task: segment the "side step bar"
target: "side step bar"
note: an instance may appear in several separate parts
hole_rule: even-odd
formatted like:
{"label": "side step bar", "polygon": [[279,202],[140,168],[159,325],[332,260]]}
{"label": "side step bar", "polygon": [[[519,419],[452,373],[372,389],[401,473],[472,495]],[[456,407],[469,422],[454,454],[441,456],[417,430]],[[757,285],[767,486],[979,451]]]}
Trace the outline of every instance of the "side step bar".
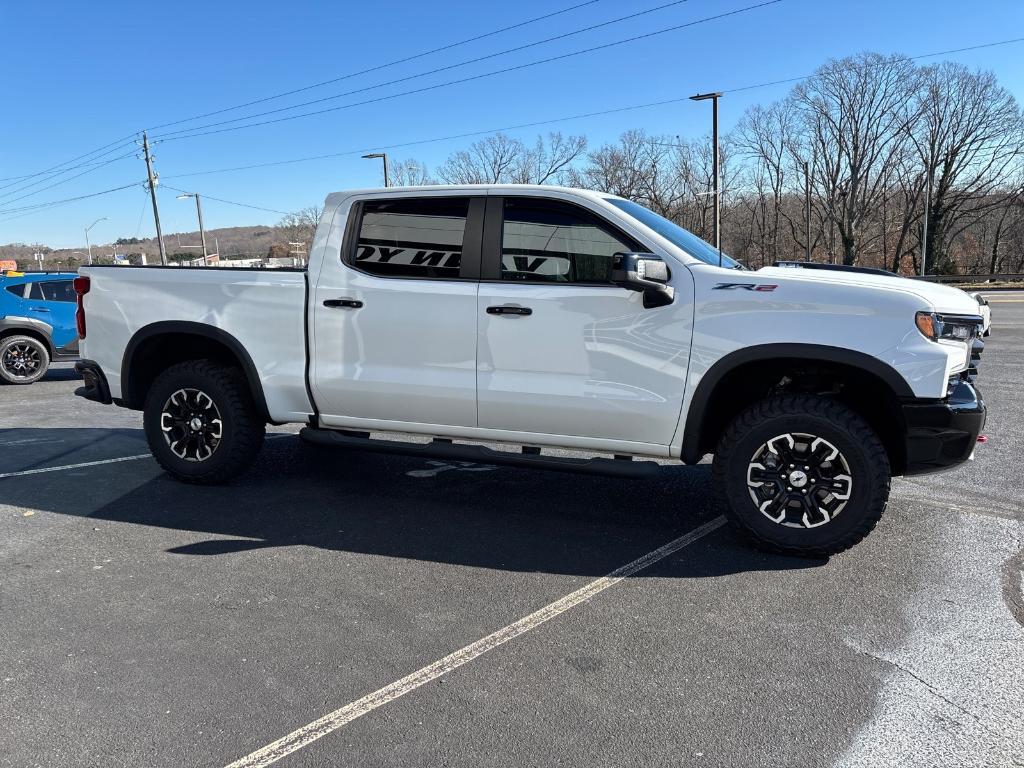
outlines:
{"label": "side step bar", "polygon": [[428,443],[415,443],[371,438],[365,433],[305,427],[300,431],[300,438],[310,443],[375,452],[489,464],[531,467],[540,469],[631,478],[651,478],[657,475],[660,466],[652,461],[633,461],[628,458],[577,458],[544,456],[537,449],[526,446],[523,453],[495,450],[485,446],[454,443],[450,440],[436,438]]}

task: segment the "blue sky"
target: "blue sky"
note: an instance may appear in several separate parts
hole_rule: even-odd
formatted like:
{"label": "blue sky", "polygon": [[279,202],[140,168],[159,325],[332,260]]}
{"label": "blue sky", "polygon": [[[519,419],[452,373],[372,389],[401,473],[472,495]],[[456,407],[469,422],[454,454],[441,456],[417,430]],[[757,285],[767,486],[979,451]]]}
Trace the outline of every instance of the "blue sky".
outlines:
{"label": "blue sky", "polygon": [[[877,0],[857,1],[783,0],[777,3],[632,43],[424,93],[265,126],[156,144],[156,168],[167,185],[283,212],[318,203],[332,190],[380,184],[380,165],[358,155],[227,173],[185,176],[190,173],[323,154],[362,150],[687,96],[698,91],[723,90],[808,74],[826,59],[868,50],[915,55],[1024,36],[1024,1],[1002,0],[972,2],[969,13],[955,0]],[[41,171],[148,127],[155,138],[189,124],[159,129],[153,127],[382,64],[584,2],[527,0],[502,4],[452,0],[351,3],[180,0],[172,4],[115,2],[8,2],[1,5],[0,179]],[[98,217],[109,217],[91,232],[94,242],[155,233],[147,195],[140,186],[16,217],[12,208],[84,195],[143,180],[144,162],[132,154],[67,181],[62,175],[19,190],[41,178],[0,181],[0,242],[41,242],[58,248],[84,245],[83,228]],[[261,111],[405,77],[662,5],[671,0],[598,0],[570,12],[437,54],[251,108]],[[635,19],[479,63],[325,103],[320,108],[398,92],[604,44],[754,5],[760,0],[690,0]],[[709,105],[683,102],[508,132],[527,140],[550,130],[586,134],[593,148],[634,126],[656,133],[696,136],[709,130]],[[1024,42],[943,56],[995,72],[1003,85],[1024,101]],[[208,228],[277,222],[281,215],[207,200],[203,209]],[[790,86],[780,85],[727,94],[720,104],[723,131],[732,126],[748,105],[781,98]],[[194,206],[164,187],[159,198],[165,233],[195,230]],[[415,156],[434,168],[469,138],[388,150],[395,159]],[[241,110],[198,121],[197,125],[241,116]],[[131,152],[129,147],[100,158],[107,161]]]}

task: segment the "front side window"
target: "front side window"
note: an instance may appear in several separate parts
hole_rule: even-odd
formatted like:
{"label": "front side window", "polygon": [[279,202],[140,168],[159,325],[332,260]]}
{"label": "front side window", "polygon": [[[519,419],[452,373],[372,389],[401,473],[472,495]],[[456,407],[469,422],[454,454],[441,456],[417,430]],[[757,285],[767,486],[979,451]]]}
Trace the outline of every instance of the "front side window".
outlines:
{"label": "front side window", "polygon": [[362,271],[385,277],[459,279],[463,243],[470,198],[425,198],[365,202],[363,207],[353,264]]}
{"label": "front side window", "polygon": [[61,280],[59,281],[48,281],[33,284],[39,288],[43,300],[61,302],[76,303],[77,299],[73,287],[72,281],[68,280]]}
{"label": "front side window", "polygon": [[592,284],[610,284],[613,256],[618,253],[638,251],[639,247],[628,238],[616,232],[599,217],[571,204],[547,200],[506,198],[504,205],[504,218],[502,238],[501,279],[511,281]]}

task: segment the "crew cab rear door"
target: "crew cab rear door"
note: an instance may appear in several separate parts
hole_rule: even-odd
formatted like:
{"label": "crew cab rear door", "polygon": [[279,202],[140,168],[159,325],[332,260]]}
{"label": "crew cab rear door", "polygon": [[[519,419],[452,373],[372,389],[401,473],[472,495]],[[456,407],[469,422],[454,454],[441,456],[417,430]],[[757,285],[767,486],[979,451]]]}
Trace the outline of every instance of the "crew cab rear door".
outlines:
{"label": "crew cab rear door", "polygon": [[76,297],[70,277],[57,279],[31,282],[24,305],[29,317],[44,322],[52,328],[51,337],[54,348],[58,354],[72,355],[77,352],[78,339],[75,321]]}
{"label": "crew cab rear door", "polygon": [[332,227],[328,249],[312,292],[311,377],[314,397],[325,425],[417,431],[414,424],[476,427],[476,305],[484,197],[430,193],[416,197],[376,194],[335,213],[335,222],[344,222],[344,237]]}
{"label": "crew cab rear door", "polygon": [[477,310],[479,328],[477,382],[479,427],[506,431],[575,436],[600,441],[622,441],[667,447],[675,430],[683,397],[692,331],[692,281],[682,265],[673,269],[674,303],[645,309],[643,295],[610,283],[612,254],[651,250],[597,212],[569,199],[521,196],[489,197],[482,274]]}

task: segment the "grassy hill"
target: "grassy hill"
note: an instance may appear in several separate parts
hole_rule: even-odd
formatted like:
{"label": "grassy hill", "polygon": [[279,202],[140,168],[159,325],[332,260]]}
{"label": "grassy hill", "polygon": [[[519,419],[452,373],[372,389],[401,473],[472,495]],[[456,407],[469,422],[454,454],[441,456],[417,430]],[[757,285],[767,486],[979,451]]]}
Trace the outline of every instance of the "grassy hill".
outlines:
{"label": "grassy hill", "polygon": [[[216,252],[218,244],[222,258],[266,256],[273,245],[287,247],[289,240],[294,240],[293,233],[282,227],[244,226],[207,230],[207,246],[210,253]],[[33,269],[38,266],[32,255],[38,252],[44,254],[43,266],[47,269],[64,269],[84,264],[86,260],[86,246],[63,249],[53,249],[43,244],[0,244],[0,260],[15,259],[22,269]],[[114,254],[146,254],[148,264],[159,264],[159,248],[155,238],[142,239],[128,238],[119,243],[93,243],[92,250],[94,262],[108,264]],[[199,246],[201,242],[199,231],[176,233],[164,233],[164,242],[168,257],[180,253],[195,257],[201,254],[201,248],[179,246]]]}

